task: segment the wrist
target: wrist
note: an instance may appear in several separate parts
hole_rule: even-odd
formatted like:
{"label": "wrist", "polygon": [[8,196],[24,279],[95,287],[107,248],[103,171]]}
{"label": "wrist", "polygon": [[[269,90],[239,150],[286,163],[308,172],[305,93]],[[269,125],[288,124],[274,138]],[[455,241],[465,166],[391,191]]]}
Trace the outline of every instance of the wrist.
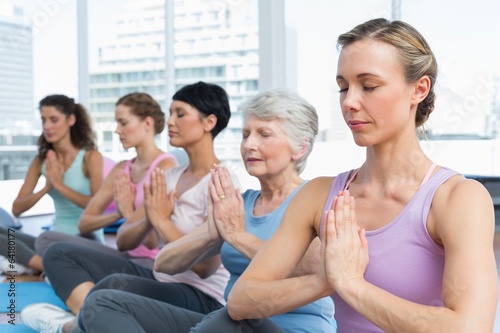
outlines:
{"label": "wrist", "polygon": [[354,277],[348,278],[342,281],[336,282],[333,288],[339,295],[350,297],[354,297],[361,292],[364,288],[366,282],[363,277]]}
{"label": "wrist", "polygon": [[60,190],[63,185],[63,183],[53,183],[51,184],[54,189],[60,192]]}

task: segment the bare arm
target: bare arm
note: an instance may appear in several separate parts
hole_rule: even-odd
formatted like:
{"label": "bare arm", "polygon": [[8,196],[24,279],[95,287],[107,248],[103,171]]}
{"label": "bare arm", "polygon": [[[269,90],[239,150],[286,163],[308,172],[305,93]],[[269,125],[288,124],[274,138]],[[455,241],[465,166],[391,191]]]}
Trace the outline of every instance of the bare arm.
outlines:
{"label": "bare arm", "polygon": [[17,217],[34,206],[40,199],[44,195],[51,189],[50,185],[46,184],[41,190],[37,192],[33,192],[39,179],[41,175],[42,161],[37,155],[32,162],[27,173],[25,180],[16,198],[13,203],[12,210],[13,215]]}
{"label": "bare arm", "polygon": [[123,167],[123,163],[118,163],[111,171],[104,181],[101,187],[92,198],[81,215],[78,226],[81,233],[85,234],[109,225],[121,218],[122,216],[119,211],[110,212],[103,214],[108,206],[113,200],[113,191],[114,181],[117,170],[121,170]]}
{"label": "bare arm", "polygon": [[135,249],[137,247],[143,242],[150,232],[154,230],[153,227],[146,218],[144,209],[144,205],[141,205],[131,216],[127,218],[125,222],[118,228],[116,240],[117,245],[118,249],[122,251]]}
{"label": "bare arm", "polygon": [[[176,240],[165,245],[161,250],[155,261],[155,270],[169,274],[178,274],[192,268],[200,277],[209,277],[220,265],[220,259],[211,265],[206,263],[207,260],[219,254],[223,239],[211,237],[208,228],[208,223],[202,223],[198,228]],[[196,267],[199,263],[207,264],[197,268]]]}
{"label": "bare arm", "polygon": [[493,328],[498,294],[498,277],[493,250],[494,222],[493,206],[489,194],[483,186],[473,180],[466,180],[459,176],[455,176],[439,188],[434,198],[428,221],[428,228],[431,236],[445,247],[445,266],[443,280],[443,297],[444,307],[440,307],[418,304],[400,298],[367,282],[360,276],[356,278],[339,279],[334,282],[337,293],[359,313],[387,332],[492,332]]}
{"label": "bare arm", "polygon": [[[324,204],[331,184],[331,179],[320,178],[311,181],[302,188],[292,200],[287,209],[279,228],[271,238],[265,243],[242,275],[235,284],[228,298],[228,310],[231,317],[237,320],[249,318],[263,318],[286,312],[316,300],[333,292],[316,274],[293,277],[293,271],[298,266],[317,234]],[[293,239],[293,246],[289,245]]]}

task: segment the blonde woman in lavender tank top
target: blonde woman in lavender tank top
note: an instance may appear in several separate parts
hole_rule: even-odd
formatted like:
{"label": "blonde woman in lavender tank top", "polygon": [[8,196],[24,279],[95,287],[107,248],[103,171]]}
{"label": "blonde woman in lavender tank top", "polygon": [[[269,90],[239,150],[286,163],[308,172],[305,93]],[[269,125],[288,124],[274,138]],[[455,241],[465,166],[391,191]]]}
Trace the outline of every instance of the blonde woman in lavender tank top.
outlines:
{"label": "blonde woman in lavender tank top", "polygon": [[[338,38],[340,51],[336,79],[340,89],[340,105],[345,122],[350,129],[356,144],[366,148],[366,160],[358,169],[342,173],[335,178],[321,177],[311,181],[299,192],[287,209],[281,227],[256,256],[232,289],[228,299],[229,315],[236,320],[270,317],[328,295],[334,299],[338,332],[493,332],[498,294],[498,277],[493,250],[494,214],[491,196],[481,184],[445,167],[435,165],[424,153],[419,144],[417,129],[426,121],[434,108],[437,67],[435,58],[425,39],[411,26],[403,22],[374,19],[359,25]],[[317,234],[322,238],[322,256],[319,273],[300,277],[288,277],[305,252],[310,242]],[[332,153],[331,160],[346,158]]]}

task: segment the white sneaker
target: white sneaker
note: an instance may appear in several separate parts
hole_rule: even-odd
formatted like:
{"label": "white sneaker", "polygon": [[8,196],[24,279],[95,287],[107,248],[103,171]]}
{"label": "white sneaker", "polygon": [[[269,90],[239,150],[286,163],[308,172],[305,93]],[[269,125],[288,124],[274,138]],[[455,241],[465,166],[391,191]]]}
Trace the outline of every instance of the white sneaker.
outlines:
{"label": "white sneaker", "polygon": [[73,314],[49,303],[38,303],[26,306],[21,312],[21,321],[27,326],[38,332],[45,333],[54,333],[61,332],[62,325],[70,321],[76,317]]}
{"label": "white sneaker", "polygon": [[15,263],[11,264],[8,259],[4,256],[0,256],[0,271],[2,271],[6,274],[10,273],[14,273],[17,275],[21,275],[25,274],[29,275],[33,275],[37,273],[36,271],[30,268],[18,263]]}

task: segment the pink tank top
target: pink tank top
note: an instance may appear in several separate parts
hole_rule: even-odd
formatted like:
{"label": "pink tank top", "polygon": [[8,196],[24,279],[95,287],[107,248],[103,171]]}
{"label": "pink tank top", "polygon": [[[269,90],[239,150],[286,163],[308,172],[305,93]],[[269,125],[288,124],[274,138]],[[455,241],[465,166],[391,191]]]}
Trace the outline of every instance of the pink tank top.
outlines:
{"label": "pink tank top", "polygon": [[[443,306],[442,295],[442,289],[444,265],[444,248],[435,242],[430,236],[427,229],[427,218],[435,191],[446,181],[458,173],[442,167],[429,179],[432,169],[428,173],[417,192],[395,219],[380,229],[366,232],[369,250],[369,263],[364,277],[367,281],[397,296],[416,303],[435,306]],[[354,310],[336,294],[332,294],[335,305],[335,317],[339,333],[370,332],[383,332],[382,330],[364,318]],[[350,181],[349,177],[350,171],[337,175],[333,183],[324,210],[330,209],[333,200],[338,191],[348,188]],[[323,229],[323,218],[320,225]]]}
{"label": "pink tank top", "polygon": [[[144,183],[150,181],[150,176],[152,172],[162,160],[169,158],[173,159],[177,167],[177,163],[175,156],[169,153],[163,153],[156,158],[151,164],[143,178],[137,183],[135,183],[130,179],[131,165],[134,159],[125,161],[124,170],[128,175],[130,180],[130,184],[135,188],[135,195],[134,206],[136,209],[141,206],[144,200]],[[131,257],[142,258],[150,258],[154,260],[160,249],[158,248],[151,249],[147,248],[144,244],[140,244],[137,248],[127,251]]]}

